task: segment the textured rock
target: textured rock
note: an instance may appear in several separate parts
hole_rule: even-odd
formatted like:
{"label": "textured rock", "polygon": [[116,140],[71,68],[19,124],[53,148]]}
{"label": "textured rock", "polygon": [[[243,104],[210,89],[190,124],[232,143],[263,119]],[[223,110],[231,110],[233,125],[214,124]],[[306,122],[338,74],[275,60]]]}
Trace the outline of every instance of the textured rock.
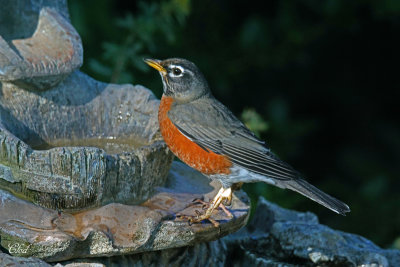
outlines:
{"label": "textured rock", "polygon": [[[50,88],[57,84],[69,74],[82,65],[83,59],[83,51],[80,37],[70,23],[67,18],[60,14],[56,8],[52,8],[44,6],[40,11],[38,21],[30,21],[33,24],[38,26],[32,36],[24,39],[6,40],[0,34],[0,81],[11,82],[20,86],[34,90],[42,91]],[[14,24],[17,21],[5,21],[6,25]],[[14,5],[18,5],[20,1],[16,1]],[[61,1],[65,6],[67,2]],[[19,18],[12,17],[18,21]]]}
{"label": "textured rock", "polygon": [[140,86],[106,84],[98,82],[75,70],[81,66],[83,52],[80,37],[70,23],[66,0],[14,0],[16,1],[2,1],[0,16],[0,187],[37,204],[54,209],[73,210],[95,207],[113,202],[126,203],[138,203],[147,199],[153,193],[154,187],[164,184],[173,156],[162,141],[158,131],[158,125],[156,116],[159,102],[150,91]]}
{"label": "textured rock", "polygon": [[[196,244],[188,247],[174,248],[159,251],[147,252],[131,255],[108,257],[77,259],[59,263],[60,265],[77,264],[103,264],[110,267],[121,266],[248,266],[351,266],[377,267],[397,266],[400,261],[400,251],[392,249],[381,249],[370,241],[357,235],[334,230],[318,223],[318,218],[312,213],[304,213],[287,210],[260,198],[254,217],[248,226],[235,233],[213,242]],[[178,168],[173,168],[175,173]]]}
{"label": "textured rock", "polygon": [[[352,266],[375,267],[397,266],[400,261],[400,250],[386,250],[378,247],[370,241],[357,235],[336,231],[318,223],[318,218],[312,213],[305,213],[287,210],[260,198],[253,220],[246,227],[235,233],[218,240],[186,247],[174,248],[131,255],[108,257],[77,259],[58,263],[64,266],[71,266],[68,264],[101,264],[109,267],[124,266],[270,266]],[[172,173],[185,173],[185,169],[174,166]],[[190,186],[185,186],[189,191],[194,189]]]}
{"label": "textured rock", "polygon": [[[165,181],[173,156],[162,141],[158,131],[157,112],[159,102],[150,91],[140,86],[106,84],[98,82],[79,72],[75,72],[54,88],[43,92],[34,92],[23,89],[11,83],[1,83],[0,88],[1,94],[0,101],[0,187],[11,191],[27,199],[45,207],[72,210],[93,207],[112,202],[129,203],[138,203],[147,199],[153,191],[155,186],[162,185]],[[92,147],[73,147],[78,145],[83,146],[93,145],[104,149]]]}
{"label": "textured rock", "polygon": [[39,18],[40,11],[45,7],[51,8],[55,10],[65,18],[69,19],[67,0],[4,0],[1,2],[0,17],[0,35],[7,41],[18,39],[23,39],[31,37],[34,33],[37,27]]}
{"label": "textured rock", "polygon": [[21,200],[4,191],[0,191],[0,232],[1,246],[15,256],[38,257],[51,262],[76,258],[106,256],[137,253],[186,246],[214,240],[237,230],[247,223],[249,209],[248,200],[245,194],[241,192],[235,193],[231,209],[234,219],[228,219],[222,210],[218,210],[212,217],[221,223],[219,227],[207,222],[189,225],[187,221],[179,219],[174,216],[178,212],[188,215],[195,215],[195,209],[201,209],[201,205],[188,205],[194,199],[205,195],[206,200],[212,198],[217,192],[220,186],[216,181],[209,184],[209,180],[199,173],[180,163],[175,162],[172,167],[166,187],[158,188],[158,192],[151,198],[140,205],[132,206],[114,203],[98,208],[72,214],[64,212],[59,215],[56,211],[40,207],[26,201]]}
{"label": "textured rock", "polygon": [[[80,259],[59,263],[61,265],[68,267],[74,267],[70,264],[77,264],[76,267],[80,267],[80,264],[101,264],[108,267],[133,266],[137,267],[160,266],[180,267],[181,266],[189,267],[194,266],[230,266],[226,264],[227,257],[226,256],[227,250],[223,241],[219,240],[211,242],[202,243],[187,247],[175,248],[158,251],[129,255],[110,257]],[[82,265],[83,267],[87,265]]]}
{"label": "textured rock", "polygon": [[0,266],[15,267],[51,267],[51,265],[42,260],[41,260],[37,258],[32,258],[14,257],[4,253],[0,252]]}
{"label": "textured rock", "polygon": [[318,223],[318,218],[312,213],[304,213],[287,210],[260,198],[254,218],[248,226],[237,233],[224,238],[229,251],[233,252],[239,260],[235,260],[236,264],[255,266],[367,266],[397,266],[400,261],[400,250],[383,250],[370,241],[360,236],[335,230]]}

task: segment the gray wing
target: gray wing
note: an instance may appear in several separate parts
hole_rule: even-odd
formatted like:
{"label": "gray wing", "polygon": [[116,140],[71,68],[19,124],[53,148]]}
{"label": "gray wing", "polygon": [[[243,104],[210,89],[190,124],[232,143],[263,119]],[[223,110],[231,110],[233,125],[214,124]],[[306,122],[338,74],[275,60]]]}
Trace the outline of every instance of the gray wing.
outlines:
{"label": "gray wing", "polygon": [[266,146],[264,142],[260,140],[222,104],[213,98],[202,98],[187,104],[175,104],[168,113],[168,117],[181,133],[196,143],[205,150],[220,154],[226,155],[234,163],[252,172],[276,179],[281,180],[296,179],[300,175],[291,166],[275,157]]}
{"label": "gray wing", "polygon": [[255,173],[278,180],[277,186],[284,188],[288,188],[301,194],[338,213],[343,215],[351,210],[346,204],[327,194],[300,178],[300,174],[289,165],[282,161],[272,154],[263,141],[261,141],[223,105],[212,97],[210,98],[202,98],[187,104],[177,104],[168,112],[168,116],[181,133],[196,143],[205,150],[220,154],[226,155],[235,164]]}

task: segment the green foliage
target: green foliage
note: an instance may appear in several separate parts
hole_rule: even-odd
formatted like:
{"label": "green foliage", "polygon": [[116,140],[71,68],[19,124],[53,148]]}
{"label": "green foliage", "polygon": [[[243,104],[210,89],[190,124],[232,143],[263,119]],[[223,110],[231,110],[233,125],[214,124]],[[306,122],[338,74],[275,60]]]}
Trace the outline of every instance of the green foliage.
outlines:
{"label": "green foliage", "polygon": [[269,126],[267,122],[264,120],[260,114],[256,112],[254,108],[248,108],[244,109],[241,115],[241,118],[245,125],[256,134],[259,138],[261,134],[267,131]]}
{"label": "green foliage", "polygon": [[398,249],[400,249],[400,237],[399,237],[395,239],[393,243],[393,248]]}
{"label": "green foliage", "polygon": [[183,25],[190,12],[190,0],[165,0],[167,1],[155,2],[140,1],[138,4],[138,10],[137,14],[128,13],[121,18],[114,19],[114,30],[119,33],[115,40],[105,41],[101,41],[102,52],[100,57],[89,58],[88,61],[89,72],[113,83],[132,83],[137,81],[134,76],[135,70],[146,73],[149,69],[142,59],[159,52],[160,44],[166,43],[171,46],[176,40],[176,29]]}

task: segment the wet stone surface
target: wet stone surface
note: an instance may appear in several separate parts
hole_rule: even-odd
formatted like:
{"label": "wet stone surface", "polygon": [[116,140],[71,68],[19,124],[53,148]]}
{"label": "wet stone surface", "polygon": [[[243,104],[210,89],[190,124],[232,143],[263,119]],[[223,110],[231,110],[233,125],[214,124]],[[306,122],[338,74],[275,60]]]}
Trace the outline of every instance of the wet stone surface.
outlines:
{"label": "wet stone surface", "polygon": [[220,185],[216,182],[212,182],[199,173],[180,163],[175,162],[170,172],[166,186],[158,188],[156,194],[145,202],[139,205],[128,205],[112,203],[98,208],[76,213],[58,212],[54,210],[47,209],[16,198],[5,191],[0,191],[0,230],[1,246],[14,256],[37,257],[51,262],[77,258],[119,255],[166,249],[191,245],[201,242],[211,241],[226,235],[243,227],[247,222],[249,209],[247,196],[241,192],[236,192],[230,209],[234,216],[233,220],[228,218],[222,210],[216,211],[212,217],[220,223],[218,228],[209,222],[189,225],[187,221],[176,218],[175,214],[179,212],[189,215],[195,215],[195,210],[201,210],[201,205],[190,205],[193,199],[205,196],[206,200],[212,198],[217,192]]}
{"label": "wet stone surface", "polygon": [[126,203],[138,203],[147,199],[153,193],[154,187],[164,184],[173,156],[163,142],[158,130],[157,113],[159,102],[150,91],[141,86],[107,84],[98,82],[79,72],[75,72],[56,87],[45,92],[33,92],[22,89],[11,83],[1,83],[0,111],[0,187],[37,204],[54,209],[77,210],[94,207],[113,202]]}

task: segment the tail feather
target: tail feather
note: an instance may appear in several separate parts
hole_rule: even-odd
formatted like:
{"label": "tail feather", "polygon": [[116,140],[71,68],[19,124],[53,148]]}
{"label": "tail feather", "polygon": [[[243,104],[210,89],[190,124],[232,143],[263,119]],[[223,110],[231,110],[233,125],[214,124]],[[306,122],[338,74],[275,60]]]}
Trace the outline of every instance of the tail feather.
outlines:
{"label": "tail feather", "polygon": [[339,200],[325,193],[314,186],[310,184],[306,181],[302,179],[294,179],[296,180],[287,181],[285,185],[286,187],[303,195],[313,200],[331,210],[341,215],[345,216],[345,213],[350,212],[350,208],[346,204]]}

